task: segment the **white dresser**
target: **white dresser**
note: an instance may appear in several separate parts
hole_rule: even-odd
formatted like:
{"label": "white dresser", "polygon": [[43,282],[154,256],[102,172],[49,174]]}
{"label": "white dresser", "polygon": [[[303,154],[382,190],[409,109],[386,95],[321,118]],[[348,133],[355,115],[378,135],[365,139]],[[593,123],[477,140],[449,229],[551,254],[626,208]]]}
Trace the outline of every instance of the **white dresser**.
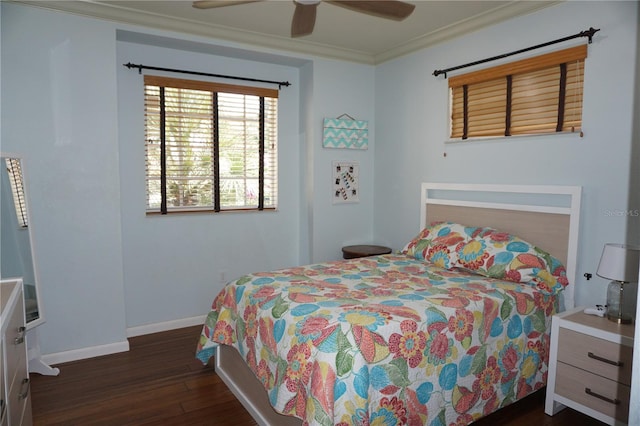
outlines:
{"label": "white dresser", "polygon": [[0,320],[1,328],[0,351],[2,358],[0,365],[0,426],[32,426],[32,418],[29,375],[28,375],[24,302],[22,279],[11,279],[0,281]]}

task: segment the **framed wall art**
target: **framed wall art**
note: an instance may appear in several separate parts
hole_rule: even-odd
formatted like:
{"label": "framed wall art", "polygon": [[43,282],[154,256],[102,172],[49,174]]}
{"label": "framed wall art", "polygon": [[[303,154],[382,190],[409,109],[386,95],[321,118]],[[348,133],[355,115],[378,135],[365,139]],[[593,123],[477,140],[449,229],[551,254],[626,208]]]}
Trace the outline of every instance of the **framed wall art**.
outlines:
{"label": "framed wall art", "polygon": [[358,162],[348,161],[333,161],[332,165],[333,193],[332,197],[334,204],[359,202],[359,166]]}

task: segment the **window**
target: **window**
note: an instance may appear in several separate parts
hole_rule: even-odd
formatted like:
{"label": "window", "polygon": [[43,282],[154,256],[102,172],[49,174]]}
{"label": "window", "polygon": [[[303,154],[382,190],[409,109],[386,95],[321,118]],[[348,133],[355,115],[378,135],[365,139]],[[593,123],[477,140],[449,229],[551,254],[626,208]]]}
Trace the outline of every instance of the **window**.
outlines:
{"label": "window", "polygon": [[22,176],[22,171],[20,159],[16,158],[5,158],[5,164],[7,171],[17,217],[18,225],[23,228],[28,228],[28,223],[26,207],[26,201]]}
{"label": "window", "polygon": [[582,104],[584,61],[587,55],[587,45],[579,46],[449,78],[451,94],[451,138],[487,137],[564,132],[580,132],[582,124]]}
{"label": "window", "polygon": [[277,202],[277,90],[153,76],[146,75],[145,80],[145,135],[146,159],[147,212],[169,213],[191,211],[215,211],[276,209]]}

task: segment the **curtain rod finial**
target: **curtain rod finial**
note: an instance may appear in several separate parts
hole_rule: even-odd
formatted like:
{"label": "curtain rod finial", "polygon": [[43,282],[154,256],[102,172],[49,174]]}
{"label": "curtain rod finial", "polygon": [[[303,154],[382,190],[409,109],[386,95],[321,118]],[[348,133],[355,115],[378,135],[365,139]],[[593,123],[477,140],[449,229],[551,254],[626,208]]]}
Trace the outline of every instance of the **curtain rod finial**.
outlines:
{"label": "curtain rod finial", "polygon": [[590,27],[589,30],[585,31],[582,32],[582,36],[584,36],[588,37],[588,43],[591,44],[592,42],[592,40],[596,32],[600,31],[600,29],[595,29],[592,27]]}
{"label": "curtain rod finial", "polygon": [[129,62],[125,64],[122,64],[127,67],[129,69],[134,68],[138,68],[139,74],[141,74],[142,69],[142,65],[132,64],[134,63]]}

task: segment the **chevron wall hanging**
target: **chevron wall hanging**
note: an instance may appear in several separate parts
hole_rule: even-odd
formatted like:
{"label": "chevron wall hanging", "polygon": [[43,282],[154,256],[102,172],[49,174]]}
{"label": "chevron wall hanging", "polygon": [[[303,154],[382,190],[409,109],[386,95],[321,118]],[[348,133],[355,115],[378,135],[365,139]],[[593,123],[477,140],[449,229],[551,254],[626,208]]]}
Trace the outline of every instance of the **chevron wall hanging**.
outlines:
{"label": "chevron wall hanging", "polygon": [[323,129],[323,146],[326,148],[367,149],[368,147],[368,121],[356,120],[352,118],[344,119],[344,115],[337,118],[325,118]]}

